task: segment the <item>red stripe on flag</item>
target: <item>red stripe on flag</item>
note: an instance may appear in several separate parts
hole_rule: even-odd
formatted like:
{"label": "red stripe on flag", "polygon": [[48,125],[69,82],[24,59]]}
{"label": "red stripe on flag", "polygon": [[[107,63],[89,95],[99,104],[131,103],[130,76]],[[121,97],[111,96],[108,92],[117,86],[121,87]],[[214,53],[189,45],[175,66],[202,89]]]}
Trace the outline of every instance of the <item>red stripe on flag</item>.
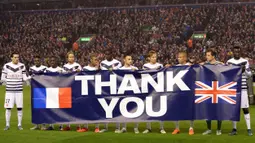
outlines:
{"label": "red stripe on flag", "polygon": [[213,81],[213,86],[212,84],[213,90],[213,96],[212,97],[213,103],[219,103],[217,102],[218,100],[217,94],[218,88],[218,82],[217,81]]}
{"label": "red stripe on flag", "polygon": [[224,85],[218,88],[220,89],[224,88],[230,85],[235,83],[236,82],[231,82],[229,83]]}
{"label": "red stripe on flag", "polygon": [[71,88],[59,88],[59,108],[72,108],[72,92]]}
{"label": "red stripe on flag", "polygon": [[207,89],[209,88],[204,85],[199,83],[200,82],[195,82],[196,85],[206,89]]}
{"label": "red stripe on flag", "polygon": [[200,90],[201,89],[197,90],[196,89],[195,94],[207,95],[205,94],[219,94],[232,95],[236,95],[236,91],[226,90],[202,90],[204,89]]}
{"label": "red stripe on flag", "polygon": [[236,104],[236,101],[226,96],[223,96],[224,98],[228,100],[234,104]]}
{"label": "red stripe on flag", "polygon": [[212,97],[208,96],[206,97],[204,97],[194,103],[200,103]]}

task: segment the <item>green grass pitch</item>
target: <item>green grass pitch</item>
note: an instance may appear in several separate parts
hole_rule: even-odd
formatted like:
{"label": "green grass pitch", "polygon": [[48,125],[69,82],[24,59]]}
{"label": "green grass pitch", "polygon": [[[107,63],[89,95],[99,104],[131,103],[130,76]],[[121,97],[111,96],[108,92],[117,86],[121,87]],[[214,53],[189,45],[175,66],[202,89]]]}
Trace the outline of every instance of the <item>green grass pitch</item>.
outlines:
{"label": "green grass pitch", "polygon": [[[5,118],[4,99],[5,89],[1,85],[0,90],[0,96],[1,94],[0,103],[1,107],[0,114],[0,143],[63,143],[61,142],[70,143],[76,143],[80,142],[87,143],[96,143],[100,142],[109,143],[255,143],[255,136],[251,137],[247,136],[247,132],[245,122],[243,118],[243,114],[241,112],[241,120],[238,124],[238,135],[232,137],[228,136],[228,132],[232,129],[232,123],[229,121],[224,121],[222,125],[222,136],[215,136],[216,122],[213,122],[213,134],[205,136],[202,135],[202,132],[206,130],[206,125],[205,121],[195,121],[194,129],[195,131],[195,135],[191,136],[188,135],[189,122],[185,121],[181,122],[180,125],[181,134],[175,135],[170,135],[173,130],[174,126],[173,122],[165,122],[165,128],[168,134],[159,134],[158,130],[159,124],[154,122],[152,125],[152,129],[153,133],[147,134],[133,134],[133,124],[128,124],[128,132],[123,134],[115,134],[114,129],[115,125],[113,124],[109,125],[110,131],[106,133],[99,134],[93,133],[94,125],[90,125],[90,131],[83,133],[78,133],[75,131],[70,131],[66,132],[62,131],[30,131],[30,128],[33,126],[31,122],[31,113],[30,90],[29,86],[24,88],[24,104],[23,125],[24,131],[17,131],[17,114],[16,109],[12,109],[11,124],[11,129],[8,131],[4,131],[5,123]],[[255,109],[253,105],[250,111],[251,112],[252,126],[255,121]],[[141,123],[139,128],[142,132],[145,128],[145,123]],[[75,129],[74,125],[72,129]]]}

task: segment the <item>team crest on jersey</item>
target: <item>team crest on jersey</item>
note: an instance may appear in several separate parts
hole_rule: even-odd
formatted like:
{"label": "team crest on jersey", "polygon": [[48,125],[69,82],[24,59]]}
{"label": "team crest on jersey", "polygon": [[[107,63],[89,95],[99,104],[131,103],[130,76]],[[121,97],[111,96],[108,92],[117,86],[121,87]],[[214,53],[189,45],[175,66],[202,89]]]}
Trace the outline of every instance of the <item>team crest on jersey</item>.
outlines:
{"label": "team crest on jersey", "polygon": [[16,72],[23,69],[24,67],[25,66],[21,66],[17,68],[12,67],[8,65],[6,65],[6,68],[14,72]]}
{"label": "team crest on jersey", "polygon": [[6,65],[6,68],[14,72],[16,72],[20,70],[19,68],[14,68],[8,65]]}

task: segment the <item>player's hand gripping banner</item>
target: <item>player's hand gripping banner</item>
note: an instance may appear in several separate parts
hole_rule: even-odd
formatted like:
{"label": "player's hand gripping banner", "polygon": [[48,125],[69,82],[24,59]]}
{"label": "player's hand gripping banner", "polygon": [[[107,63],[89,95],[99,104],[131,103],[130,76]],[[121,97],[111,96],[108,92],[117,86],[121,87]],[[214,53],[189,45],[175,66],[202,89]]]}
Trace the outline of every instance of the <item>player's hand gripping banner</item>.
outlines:
{"label": "player's hand gripping banner", "polygon": [[33,77],[31,82],[32,106],[32,122],[36,124],[47,123],[65,123],[74,124],[89,123],[112,122],[137,122],[156,121],[179,120],[199,120],[203,119],[220,120],[239,120],[240,106],[241,78],[241,68],[234,66],[214,65],[196,66],[184,66],[172,67],[156,71],[125,71],[121,70],[111,71],[85,72],[70,74],[49,74],[37,75]]}

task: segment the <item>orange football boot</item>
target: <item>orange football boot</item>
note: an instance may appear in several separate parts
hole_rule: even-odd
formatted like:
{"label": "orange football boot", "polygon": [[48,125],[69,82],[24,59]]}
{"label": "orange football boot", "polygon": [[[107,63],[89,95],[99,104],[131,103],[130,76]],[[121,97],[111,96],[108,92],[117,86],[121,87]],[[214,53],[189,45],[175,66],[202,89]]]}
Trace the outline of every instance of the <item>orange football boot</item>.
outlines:
{"label": "orange football boot", "polygon": [[172,133],[174,135],[181,133],[180,132],[180,130],[179,129],[175,129]]}
{"label": "orange football boot", "polygon": [[194,135],[194,131],[193,128],[190,128],[189,131],[189,135]]}
{"label": "orange football boot", "polygon": [[95,128],[95,131],[93,132],[98,133],[100,132],[100,129],[99,128]]}

